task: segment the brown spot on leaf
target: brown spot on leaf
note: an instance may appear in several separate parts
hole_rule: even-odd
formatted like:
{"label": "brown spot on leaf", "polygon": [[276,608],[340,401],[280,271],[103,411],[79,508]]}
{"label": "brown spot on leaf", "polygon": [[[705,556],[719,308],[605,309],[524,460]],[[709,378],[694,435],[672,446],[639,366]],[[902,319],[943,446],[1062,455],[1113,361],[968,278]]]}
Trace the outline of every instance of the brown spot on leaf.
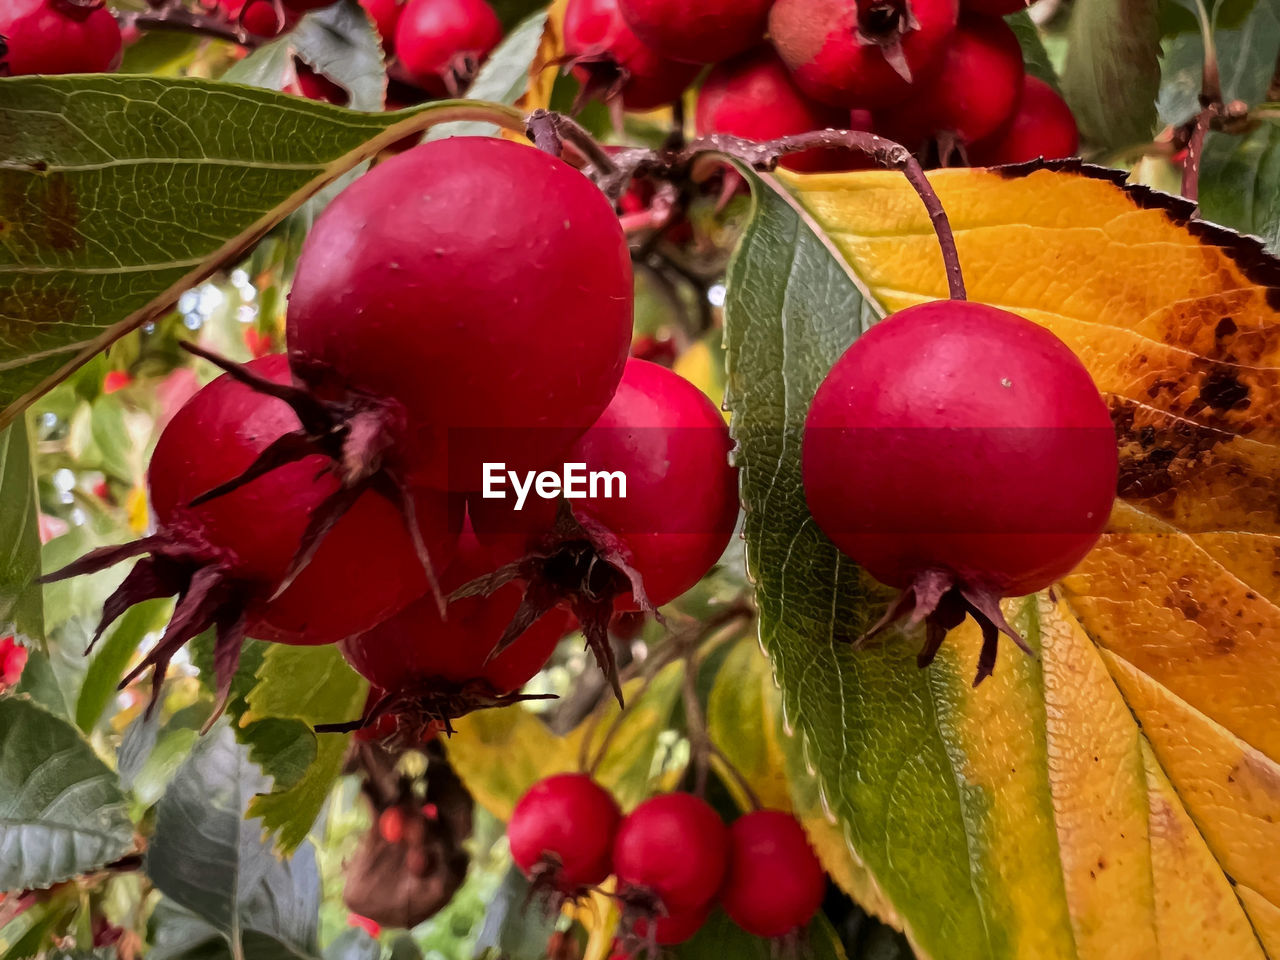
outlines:
{"label": "brown spot on leaf", "polygon": [[1200,398],[1212,408],[1223,411],[1235,409],[1244,409],[1248,407],[1249,387],[1243,383],[1228,371],[1220,371],[1207,377],[1200,390]]}

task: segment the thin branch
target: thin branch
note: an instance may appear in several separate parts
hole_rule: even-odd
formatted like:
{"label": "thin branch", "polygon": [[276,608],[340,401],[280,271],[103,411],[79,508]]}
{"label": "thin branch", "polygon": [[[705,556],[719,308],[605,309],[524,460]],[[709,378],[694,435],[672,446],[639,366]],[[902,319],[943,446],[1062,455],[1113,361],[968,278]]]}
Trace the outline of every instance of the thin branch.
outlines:
{"label": "thin branch", "polygon": [[743,774],[714,742],[708,739],[708,745],[712,757],[722,765],[742,791],[753,811],[763,810],[763,805],[757,793]]}
{"label": "thin branch", "polygon": [[1212,104],[1202,109],[1195,119],[1187,146],[1187,153],[1184,161],[1181,188],[1182,195],[1189,200],[1198,203],[1199,176],[1205,140],[1217,113],[1218,105]]}
{"label": "thin branch", "polygon": [[172,5],[141,11],[119,11],[114,15],[122,28],[133,27],[148,31],[157,30],[195,34],[238,44],[247,48],[255,48],[267,40],[249,33],[242,25],[234,23],[221,15],[197,13],[178,5]]}
{"label": "thin branch", "polygon": [[539,148],[555,156],[560,156],[563,144],[567,142],[576,148],[602,176],[608,176],[618,171],[611,157],[585,128],[569,117],[543,109],[537,109],[527,118],[528,136]]}

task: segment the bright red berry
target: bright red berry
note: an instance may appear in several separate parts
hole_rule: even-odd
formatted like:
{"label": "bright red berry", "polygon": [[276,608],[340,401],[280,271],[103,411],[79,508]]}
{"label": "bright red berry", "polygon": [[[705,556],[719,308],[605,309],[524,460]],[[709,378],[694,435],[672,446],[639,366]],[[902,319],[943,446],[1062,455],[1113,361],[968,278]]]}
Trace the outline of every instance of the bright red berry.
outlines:
{"label": "bright red berry", "polygon": [[631,337],[633,292],[629,249],[611,204],[589,179],[565,163],[534,148],[495,138],[458,137],[423,144],[377,166],[329,204],[304,242],[290,298],[286,331],[294,371],[325,397],[367,408],[389,431],[380,448],[402,477],[439,488],[480,489],[484,461],[534,467],[555,461],[599,417],[617,390]]}
{"label": "bright red berry", "polygon": [[102,5],[94,8],[67,0],[5,0],[0,9],[0,75],[95,73],[111,71],[119,64],[123,44],[121,31],[111,12]]}
{"label": "bright red berry", "polygon": [[1026,78],[1020,106],[1010,121],[993,135],[973,145],[969,153],[970,163],[989,166],[1027,162],[1040,158],[1055,159],[1076,156],[1079,151],[1079,131],[1073,114],[1066,102],[1046,83],[1028,74]]}
{"label": "bright red berry", "polygon": [[485,0],[409,0],[401,12],[397,25],[394,44],[399,60],[415,81],[435,96],[459,95],[474,76],[479,67],[502,38],[502,27],[498,16]]}
{"label": "bright red berry", "polygon": [[614,871],[619,883],[620,892],[627,901],[649,909],[640,911],[650,916],[674,916],[695,913],[712,902],[724,879],[728,854],[728,833],[718,815],[703,799],[688,793],[675,793],[651,798],[643,803],[624,819],[618,831],[613,850]]}
{"label": "bright red berry", "polygon": [[622,815],[613,796],[586,774],[564,774],[545,779],[535,784],[519,801],[508,824],[507,833],[513,859],[525,875],[536,881],[542,879],[561,894],[573,896],[592,886],[602,883],[612,873],[612,846]]}
{"label": "bright red berry", "polygon": [[906,104],[876,114],[876,123],[886,134],[914,151],[931,138],[937,138],[943,146],[944,162],[949,151],[948,143],[973,144],[994,133],[1014,116],[1023,92],[1025,72],[1021,47],[1011,28],[1000,19],[968,15],[963,17],[933,80],[917,91]]}
{"label": "bright red berry", "polygon": [[773,0],[703,0],[693,3],[682,0],[618,0],[619,11],[640,41],[660,55],[678,61],[705,64],[726,60],[760,43],[765,35],[768,13]]}
{"label": "bright red berry", "polygon": [[574,66],[574,74],[583,86],[583,99],[599,96],[605,99],[620,97],[626,109],[641,111],[665,106],[677,100],[700,72],[697,66],[674,61],[662,56],[641,41],[623,19],[616,0],[569,0],[564,19],[564,40],[566,56]]}
{"label": "bright red berry", "polygon": [[20,680],[28,658],[28,650],[17,642],[13,636],[0,637],[0,690],[15,685]]}
{"label": "bright red berry", "polygon": [[686,942],[694,937],[706,923],[713,905],[709,903],[699,908],[687,911],[652,917],[637,916],[632,926],[632,939],[643,949],[644,945],[651,942],[659,946],[675,946]]}
{"label": "bright red berry", "polygon": [[820,908],[826,889],[825,874],[810,845],[802,827],[791,814],[768,810],[749,813],[736,820],[730,828],[730,852],[725,884],[720,893],[720,902],[728,915],[747,932],[763,938],[780,937],[806,926]]}
{"label": "bright red berry", "polygon": [[1109,516],[1117,481],[1117,448],[1108,409],[1080,359],[1050,331],[1024,318],[981,304],[940,300],[912,307],[871,328],[838,360],[818,390],[806,422],[802,449],[805,496],[815,521],[837,546],[882,582],[905,591],[888,616],[930,617],[930,632],[920,665],[930,662],[947,630],[972,613],[985,633],[977,680],[989,675],[995,662],[997,629],[1024,643],[1004,622],[997,599],[1043,590],[1069,572],[1095,544]]}
{"label": "bright red berry", "polygon": [[[217,627],[218,683],[229,683],[243,636],[294,644],[324,644],[367,629],[422,595],[428,585],[397,507],[372,490],[363,493],[317,543],[314,552],[302,551],[304,540],[341,486],[321,457],[313,455],[280,467],[226,494],[192,506],[197,498],[243,472],[272,442],[299,429],[298,417],[286,403],[223,375],[199,391],[172,417],[159,438],[148,471],[150,498],[158,527],[153,535],[125,546],[101,548],[47,579],[60,579],[105,568],[127,558],[145,554],[105,605],[98,635],[133,602],[177,594],[180,599],[166,634],[138,669],[154,663],[157,690],[167,662],[184,642],[209,627]],[[445,494],[421,492],[415,502],[421,536],[442,565],[450,557],[457,537]],[[288,364],[283,356],[271,356],[249,363],[245,370],[275,384],[289,383]]]}
{"label": "bright red berry", "polygon": [[283,7],[279,16],[271,0],[218,0],[217,5],[231,22],[240,24],[249,34],[264,38],[273,38],[293,28],[300,18],[300,14],[287,7]]}
{"label": "bright red berry", "polygon": [[[705,79],[698,95],[696,120],[699,134],[724,133],[755,140],[766,140],[824,129],[844,129],[848,127],[849,112],[813,101],[797,87],[786,67],[770,47],[763,46],[716,66]],[[815,149],[785,156],[781,161],[783,167],[806,172],[819,172],[847,169],[860,163],[860,157],[848,151]]]}
{"label": "bright red berry", "polygon": [[404,8],[404,0],[360,0],[361,5],[371,18],[380,37],[384,48],[387,53],[394,53],[395,32]]}
{"label": "bright red berry", "polygon": [[819,100],[837,106],[856,108],[883,108],[903,101],[933,74],[957,24],[959,0],[776,0],[769,17],[770,37],[803,91]]}
{"label": "bright red berry", "polygon": [[128,371],[122,370],[115,370],[107,372],[103,380],[102,391],[105,396],[116,392],[129,386],[133,383],[133,377]]}

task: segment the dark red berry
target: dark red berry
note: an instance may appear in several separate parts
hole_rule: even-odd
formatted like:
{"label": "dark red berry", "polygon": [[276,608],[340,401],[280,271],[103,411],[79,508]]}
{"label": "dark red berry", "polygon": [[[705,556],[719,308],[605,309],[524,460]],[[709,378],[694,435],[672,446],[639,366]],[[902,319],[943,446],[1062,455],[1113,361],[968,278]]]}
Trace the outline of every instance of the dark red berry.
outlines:
{"label": "dark red berry", "polygon": [[773,0],[701,0],[695,3],[684,0],[618,0],[619,11],[640,41],[660,55],[678,61],[703,64],[723,61],[760,43],[766,33],[768,12]]}
{"label": "dark red berry", "polygon": [[[484,461],[530,469],[562,459],[567,449],[601,414],[617,390],[631,337],[633,292],[629,249],[613,208],[591,181],[565,163],[531,147],[495,138],[458,137],[423,144],[377,166],[329,204],[304,242],[290,298],[287,331],[292,365],[320,396],[368,411],[386,432],[381,454],[403,479],[440,488],[480,489]],[[513,202],[512,184],[520,184],[519,201]]]}
{"label": "dark red berry", "polygon": [[769,17],[770,37],[801,88],[810,96],[834,106],[875,109],[902,102],[928,80],[938,65],[957,23],[959,0],[776,0]]}
{"label": "dark red berry", "polygon": [[876,126],[889,136],[916,152],[930,138],[940,141],[944,162],[955,144],[973,144],[996,132],[1015,115],[1022,95],[1025,72],[1020,44],[1010,27],[1000,19],[968,15],[963,17],[934,78],[901,106],[876,113]]}
{"label": "dark red berry", "polygon": [[96,73],[114,70],[119,63],[123,44],[121,31],[111,12],[103,6],[92,7],[67,0],[5,0],[0,6],[0,76],[9,75]]}
{"label": "dark red berry", "polygon": [[574,75],[583,86],[583,99],[599,96],[607,100],[619,97],[626,109],[641,111],[665,106],[677,100],[700,72],[697,66],[673,61],[662,56],[641,42],[622,17],[617,0],[569,0],[564,19],[564,43],[567,60],[574,64]]}
{"label": "dark red berry", "polygon": [[1004,621],[997,600],[1043,590],[1068,573],[1095,544],[1109,516],[1117,481],[1117,448],[1108,409],[1082,362],[1052,332],[1026,319],[983,304],[943,301],[914,306],[871,328],[839,359],[818,390],[806,422],[803,445],[805,496],[816,523],[838,546],[882,582],[905,591],[884,621],[909,614],[917,622],[928,617],[930,629],[920,665],[930,663],[947,630],[971,613],[983,628],[985,641],[979,664],[979,682],[995,665],[997,630],[1026,645]]}
{"label": "dark red berry", "polygon": [[435,96],[459,96],[502,37],[501,22],[486,0],[409,0],[401,13],[397,24],[394,45],[401,64],[417,83]]}
{"label": "dark red berry", "polygon": [[1040,158],[1055,159],[1076,156],[1079,151],[1079,131],[1073,114],[1066,102],[1047,83],[1027,75],[1020,106],[1010,121],[993,135],[975,144],[968,153],[971,164],[989,166],[1027,162]]}
{"label": "dark red berry", "polygon": [[703,799],[687,793],[675,793],[652,798],[643,803],[624,819],[618,831],[613,850],[614,869],[624,901],[641,907],[640,914],[652,917],[688,915],[698,912],[712,902],[724,879],[728,854],[728,833],[718,815]]}
{"label": "dark red berry", "polygon": [[[786,67],[770,47],[763,46],[716,66],[705,79],[699,92],[696,119],[699,134],[724,133],[755,140],[767,140],[824,129],[844,129],[848,127],[849,112],[813,101],[796,86]],[[784,156],[781,166],[804,172],[817,172],[847,169],[860,163],[861,157],[848,151],[816,149]]]}
{"label": "dark red berry", "polygon": [[726,913],[743,929],[756,936],[766,938],[780,937],[806,927],[821,906],[826,887],[825,874],[801,826],[792,815],[776,811],[756,811],[740,817],[730,828],[730,852],[725,884],[720,893],[720,902]]}
{"label": "dark red berry", "polygon": [[612,846],[622,815],[613,796],[586,774],[564,774],[545,779],[534,785],[519,801],[508,824],[507,833],[513,860],[526,875],[536,881],[542,879],[563,895],[575,896],[592,886],[602,883],[612,873]]}

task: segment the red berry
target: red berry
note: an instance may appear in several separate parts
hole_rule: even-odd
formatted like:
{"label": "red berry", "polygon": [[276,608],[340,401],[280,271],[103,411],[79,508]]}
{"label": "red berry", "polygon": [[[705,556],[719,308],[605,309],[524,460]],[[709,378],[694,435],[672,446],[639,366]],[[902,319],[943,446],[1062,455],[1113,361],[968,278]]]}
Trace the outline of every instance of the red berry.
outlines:
{"label": "red berry", "polygon": [[[502,697],[519,689],[545,665],[563,634],[569,616],[562,610],[549,611],[524,631],[506,650],[489,660],[521,603],[522,585],[510,582],[488,597],[461,598],[450,603],[446,619],[442,620],[434,596],[428,595],[371,630],[343,641],[340,646],[346,660],[376,687],[409,701],[419,699],[425,709],[437,706],[430,698],[442,701],[465,694],[469,685],[481,685],[474,693],[482,697]],[[457,547],[458,555],[441,578],[446,595],[490,571],[485,554],[469,531],[465,531]]]}
{"label": "red berry", "polygon": [[994,667],[997,626],[1022,642],[1003,621],[997,599],[1043,590],[1069,572],[1095,544],[1109,516],[1117,480],[1117,450],[1109,412],[1087,370],[1065,344],[1043,327],[1005,311],[975,303],[943,301],[914,306],[873,327],[839,359],[818,390],[806,422],[802,449],[805,496],[815,521],[837,546],[882,582],[907,591],[890,613],[933,617],[922,666],[930,661],[946,629],[973,613],[987,638],[979,665],[979,681]]}
{"label": "red berry", "polygon": [[394,53],[395,32],[404,7],[404,0],[360,0],[361,5],[366,11],[372,20],[381,39],[383,46],[387,53]]}
{"label": "red berry", "polygon": [[29,653],[25,647],[17,643],[13,636],[0,637],[0,689],[15,685],[20,679],[26,664]]}
{"label": "red berry", "polygon": [[678,61],[702,64],[718,62],[739,54],[762,41],[766,32],[768,12],[773,0],[703,0],[693,3],[682,0],[617,0],[621,14],[640,41],[660,55]]}
{"label": "red berry", "polygon": [[582,774],[564,774],[545,779],[534,785],[519,801],[508,825],[507,832],[513,860],[526,875],[535,879],[544,870],[559,892],[572,896],[591,886],[602,883],[612,872],[612,846],[622,815],[613,797],[589,776]]}
{"label": "red berry", "polygon": [[967,12],[991,16],[1007,16],[1025,10],[1035,0],[961,0],[962,7]]}
{"label": "red berry", "polygon": [[[292,564],[314,514],[340,487],[320,456],[310,456],[278,468],[224,495],[192,507],[193,500],[244,471],[272,442],[301,426],[290,406],[224,375],[197,392],[171,419],[158,440],[148,471],[150,498],[157,522],[156,534],[132,544],[98,550],[50,578],[58,579],[104,568],[126,558],[148,552],[105,605],[99,633],[134,601],[176,594],[181,598],[167,632],[145,662],[157,664],[157,685],[168,660],[185,641],[210,626],[218,626],[218,666],[233,666],[243,632],[258,639],[297,644],[331,643],[376,624],[423,594],[427,585],[398,509],[374,491],[365,492],[332,528],[286,590],[274,597]],[[455,540],[445,494],[421,493],[416,502],[421,533],[433,556],[442,564],[450,558]],[[284,356],[269,356],[249,363],[248,372],[282,385],[291,379]],[[219,679],[230,681],[220,668]]]}
{"label": "red berry", "polygon": [[678,99],[697,76],[700,68],[665,58],[641,42],[624,20],[618,6],[618,0],[569,0],[564,19],[564,42],[567,59],[574,64],[574,74],[583,86],[585,97],[600,95],[607,99],[619,96],[627,110],[645,111],[668,105]]}
{"label": "red berry", "polygon": [[300,18],[299,14],[287,7],[283,7],[283,21],[278,17],[274,5],[268,0],[218,0],[217,5],[232,22],[241,24],[247,32],[258,37],[273,38],[293,28]]}
{"label": "red berry", "polygon": [[0,7],[0,76],[9,75],[96,73],[114,70],[119,63],[123,44],[121,31],[111,12],[104,7],[91,8],[66,0],[5,0]]}
{"label": "red berry", "polygon": [[614,869],[623,896],[654,896],[658,907],[654,915],[680,916],[697,912],[711,903],[720,887],[725,874],[728,854],[728,833],[718,815],[704,800],[691,794],[676,793],[650,798],[624,819],[618,831],[613,850]]}
{"label": "red berry", "polygon": [[957,23],[959,0],[776,0],[769,17],[769,31],[774,44],[803,91],[817,99],[841,107],[878,108],[901,102],[928,80],[944,52]]}
{"label": "red berry", "polygon": [[632,927],[633,938],[641,944],[652,942],[660,946],[673,946],[681,944],[693,938],[705,924],[713,906],[709,903],[700,908],[651,918],[642,916],[637,917]]}
{"label": "red berry", "polygon": [[1025,80],[1021,104],[1012,119],[992,136],[975,144],[968,154],[972,164],[990,166],[1026,162],[1040,158],[1055,159],[1076,156],[1079,150],[1079,131],[1074,117],[1068,105],[1047,83],[1028,75]]}
{"label": "red berry", "polygon": [[349,101],[349,95],[344,88],[301,61],[295,61],[295,82],[287,92],[321,102],[326,102],[341,106],[346,105]]}
{"label": "red berry", "polygon": [[401,424],[391,456],[402,476],[434,486],[479,489],[483,461],[540,466],[556,459],[594,422],[615,394],[630,343],[633,299],[630,253],[612,206],[591,181],[570,166],[534,148],[499,139],[462,137],[425,143],[375,167],[330,203],[304,242],[290,299],[287,332],[294,370],[321,370],[322,390],[344,391],[389,406]]}
{"label": "red berry", "polygon": [[390,807],[382,811],[378,819],[377,828],[382,839],[387,843],[396,844],[402,840],[404,833],[404,812],[397,807]]}
{"label": "red berry", "polygon": [[902,106],[876,113],[876,124],[889,136],[914,150],[931,137],[950,137],[962,143],[972,144],[994,133],[1015,115],[1022,95],[1025,72],[1020,44],[1012,30],[1002,20],[968,15],[962,19],[935,77]]}
{"label": "red berry", "polygon": [[826,889],[825,874],[810,845],[803,829],[792,815],[775,811],[756,811],[740,817],[730,828],[730,853],[725,885],[720,894],[720,902],[728,916],[747,932],[762,938],[781,937],[807,925],[820,908]]}
{"label": "red berry", "polygon": [[458,95],[474,75],[476,70],[502,38],[502,27],[498,16],[485,0],[410,0],[402,10],[396,29],[394,45],[401,63],[414,80],[434,96]]}
{"label": "red berry", "polygon": [[102,391],[104,395],[109,395],[127,387],[133,383],[133,378],[128,371],[119,370],[110,371],[105,375],[103,380]]}
{"label": "red berry", "polygon": [[[698,96],[696,120],[699,134],[723,133],[756,140],[766,140],[828,128],[846,129],[850,113],[812,101],[795,84],[785,65],[768,46],[763,46],[716,66],[705,79]],[[862,158],[848,151],[818,149],[788,155],[781,160],[782,166],[799,171],[816,172],[847,169],[858,164]]]}

